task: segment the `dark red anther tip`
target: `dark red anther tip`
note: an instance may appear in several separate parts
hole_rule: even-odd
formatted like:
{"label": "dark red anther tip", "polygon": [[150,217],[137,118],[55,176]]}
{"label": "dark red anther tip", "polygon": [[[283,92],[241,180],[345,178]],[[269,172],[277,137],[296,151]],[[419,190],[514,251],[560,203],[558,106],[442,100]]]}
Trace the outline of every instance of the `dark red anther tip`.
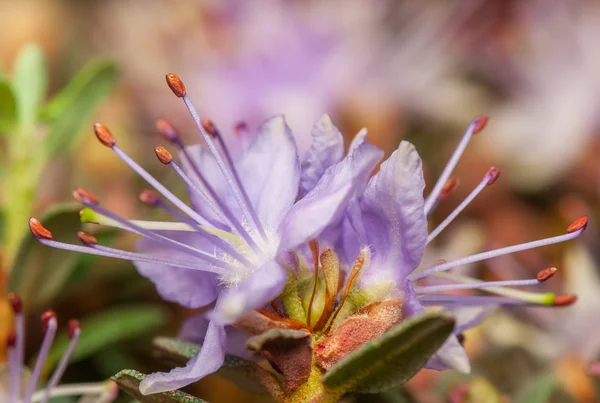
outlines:
{"label": "dark red anther tip", "polygon": [[240,121],[236,123],[234,127],[234,130],[237,135],[241,135],[245,133],[249,130],[248,124],[244,121]]}
{"label": "dark red anther tip", "polygon": [[98,244],[98,242],[96,238],[92,235],[88,233],[84,232],[77,232],[77,237],[78,239],[83,245],[88,246],[94,246]]}
{"label": "dark red anther tip", "polygon": [[574,304],[577,300],[577,296],[574,294],[563,294],[555,296],[554,301],[554,306],[568,306]]}
{"label": "dark red anther tip", "polygon": [[447,197],[451,195],[458,187],[460,183],[459,179],[455,177],[450,177],[443,186],[439,197],[442,199]]}
{"label": "dark red anther tip", "polygon": [[17,294],[13,293],[9,293],[8,296],[8,300],[11,306],[14,313],[18,314],[22,313],[22,301],[20,297]]}
{"label": "dark red anther tip", "polygon": [[156,125],[157,129],[164,138],[168,141],[172,143],[178,139],[178,135],[176,130],[172,124],[167,120],[162,118],[157,120]]}
{"label": "dark red anther tip", "polygon": [[78,320],[76,319],[70,319],[68,323],[68,336],[71,340],[80,330],[80,325]]}
{"label": "dark red anther tip", "polygon": [[545,269],[538,272],[536,279],[541,282],[545,281],[549,279],[556,274],[557,270],[555,267],[550,267]]}
{"label": "dark red anther tip", "polygon": [[44,227],[40,221],[36,218],[32,216],[29,220],[29,226],[30,230],[35,237],[39,239],[46,239],[51,240],[52,238],[52,233]]}
{"label": "dark red anther tip", "polygon": [[574,221],[567,229],[567,233],[572,233],[578,231],[582,229],[583,229],[584,231],[587,226],[588,222],[588,217],[586,216],[582,216]]}
{"label": "dark red anther tip", "polygon": [[474,120],[473,122],[475,125],[473,132],[474,135],[479,133],[487,125],[489,118],[486,116],[481,116]]}
{"label": "dark red anther tip", "polygon": [[95,205],[99,204],[98,199],[90,192],[82,188],[77,188],[73,191],[73,195],[75,199],[85,204],[91,204]]}
{"label": "dark red anther tip", "polygon": [[155,207],[159,205],[160,203],[160,195],[156,192],[152,190],[148,189],[146,189],[141,192],[139,196],[139,199],[143,204]]}
{"label": "dark red anther tip", "polygon": [[175,95],[180,98],[185,96],[186,92],[184,84],[180,78],[175,74],[174,73],[170,73],[166,75],[166,80],[168,85]]}
{"label": "dark red anther tip", "polygon": [[47,331],[50,320],[55,319],[56,319],[56,314],[53,310],[48,310],[42,314],[41,318],[43,329],[44,333],[45,332]]}
{"label": "dark red anther tip", "polygon": [[487,185],[491,185],[498,179],[500,175],[500,171],[499,169],[495,167],[491,167],[486,174],[487,181]]}
{"label": "dark red anther tip", "polygon": [[158,145],[155,149],[155,153],[158,158],[160,162],[166,165],[171,163],[173,158],[172,157],[171,153],[163,147]]}
{"label": "dark red anther tip", "polygon": [[108,147],[113,147],[116,143],[115,139],[107,127],[102,124],[98,122],[94,124],[94,131],[96,136],[100,142],[104,145]]}
{"label": "dark red anther tip", "polygon": [[15,332],[11,332],[7,335],[6,344],[7,342],[7,347],[10,348],[14,347],[16,344],[16,334]]}
{"label": "dark red anther tip", "polygon": [[219,134],[217,129],[213,121],[209,119],[206,119],[202,121],[202,125],[206,132],[214,138],[218,136]]}

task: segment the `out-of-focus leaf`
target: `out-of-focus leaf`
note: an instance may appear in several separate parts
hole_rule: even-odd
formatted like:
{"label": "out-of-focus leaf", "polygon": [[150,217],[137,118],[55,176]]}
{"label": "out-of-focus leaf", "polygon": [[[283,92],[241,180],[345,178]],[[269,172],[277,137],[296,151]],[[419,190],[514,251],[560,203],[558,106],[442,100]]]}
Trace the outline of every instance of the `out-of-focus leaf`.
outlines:
{"label": "out-of-focus leaf", "polygon": [[111,378],[119,387],[121,389],[138,401],[144,403],[201,403],[206,401],[177,390],[147,395],[142,395],[139,390],[139,385],[146,375],[134,370],[127,369],[118,373]]}
{"label": "out-of-focus leaf", "polygon": [[0,79],[0,133],[9,134],[8,130],[14,130],[16,123],[16,117],[17,111],[16,100],[11,86],[9,82],[3,79]]}
{"label": "out-of-focus leaf", "polygon": [[[11,278],[10,289],[19,293],[30,306],[34,306],[56,295],[70,274],[80,256],[76,253],[53,249],[38,243],[32,235],[27,233],[18,249]],[[79,214],[80,206],[76,203],[66,203],[54,207],[41,216],[40,220],[52,233],[55,240],[65,242],[77,242],[76,233],[80,229]],[[26,230],[27,226],[26,219],[22,225]]]}
{"label": "out-of-focus leaf", "polygon": [[84,67],[75,77],[47,106],[42,113],[42,117],[50,122],[44,145],[46,155],[50,156],[62,151],[66,151],[76,143],[81,128],[91,117],[94,111],[100,103],[104,99],[110,94],[114,87],[117,79],[117,68],[115,62],[104,60],[100,60],[91,63]]}
{"label": "out-of-focus leaf", "polygon": [[43,53],[41,49],[36,45],[31,44],[24,47],[20,52],[15,63],[12,76],[12,86],[17,102],[17,112],[18,120],[21,126],[26,127],[28,131],[35,127],[39,111],[46,94],[47,86],[47,71]]}
{"label": "out-of-focus leaf", "polygon": [[129,368],[137,366],[136,360],[124,349],[119,347],[117,344],[103,349],[101,354],[97,354],[92,357],[92,361],[95,368],[102,377],[108,378],[124,368]]}
{"label": "out-of-focus leaf", "polygon": [[326,386],[365,393],[377,393],[399,385],[405,382],[424,366],[430,356],[443,344],[454,328],[454,320],[437,313],[428,313],[407,320],[391,329],[382,336],[363,345],[349,354],[333,366],[323,377],[323,382]]}
{"label": "out-of-focus leaf", "polygon": [[[275,393],[284,394],[280,389],[279,382],[267,371],[252,361],[247,360],[227,354],[223,366],[215,373],[218,375],[230,380],[238,386],[252,393],[266,393],[265,389],[269,389],[272,395]],[[152,341],[159,359],[168,360],[169,364],[177,366],[184,366],[187,362],[190,359],[200,351],[201,347],[199,345],[165,337],[157,337]]]}
{"label": "out-of-focus leaf", "polygon": [[[107,347],[125,339],[130,339],[148,333],[164,323],[166,314],[163,308],[153,305],[132,305],[124,307],[115,308],[87,317],[80,321],[81,335],[70,362],[76,362],[91,356],[101,351]],[[45,369],[49,371],[58,363],[69,342],[66,332],[62,332],[58,337],[52,349],[49,354]]]}
{"label": "out-of-focus leaf", "polygon": [[515,403],[545,403],[551,401],[551,397],[556,390],[561,388],[553,373],[549,373],[529,380],[524,389],[520,391],[515,399]]}

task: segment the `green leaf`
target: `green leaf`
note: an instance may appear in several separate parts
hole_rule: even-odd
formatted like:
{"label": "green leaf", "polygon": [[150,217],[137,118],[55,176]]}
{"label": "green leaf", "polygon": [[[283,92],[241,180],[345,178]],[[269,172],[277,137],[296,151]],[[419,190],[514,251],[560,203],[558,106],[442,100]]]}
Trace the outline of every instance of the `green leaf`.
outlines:
{"label": "green leaf", "polygon": [[46,107],[42,113],[42,117],[50,122],[44,146],[46,154],[50,156],[62,151],[66,151],[75,144],[79,137],[77,135],[83,124],[87,123],[102,100],[106,98],[112,91],[117,80],[117,68],[114,62],[106,60],[99,60],[86,65],[75,77]]}
{"label": "green leaf", "polygon": [[124,391],[138,401],[144,403],[201,403],[206,401],[177,390],[147,395],[142,395],[139,390],[139,385],[146,375],[134,370],[126,369],[113,376],[111,379]]}
{"label": "green leaf", "polygon": [[559,389],[560,386],[553,373],[548,373],[533,379],[530,379],[524,389],[520,391],[515,399],[515,403],[545,403],[550,401],[555,390]]}
{"label": "green leaf", "polygon": [[18,56],[13,69],[12,82],[13,89],[17,102],[17,111],[19,123],[30,132],[35,126],[40,108],[46,95],[47,85],[47,71],[43,53],[41,49],[36,45],[31,44],[22,48]]}
{"label": "green leaf", "polygon": [[[18,293],[31,306],[38,306],[54,296],[68,278],[80,256],[76,253],[59,250],[39,244],[31,234],[27,234],[23,239],[18,249],[10,279],[10,289]],[[65,242],[77,242],[76,233],[80,229],[79,215],[80,205],[76,203],[67,203],[54,206],[38,219],[52,232],[54,240]],[[22,224],[23,228],[27,229],[27,223],[25,219]]]}
{"label": "green leaf", "polygon": [[0,131],[9,135],[8,131],[14,130],[16,123],[16,117],[17,109],[15,96],[9,82],[3,79],[0,79]]}
{"label": "green leaf", "polygon": [[380,337],[363,345],[343,358],[324,374],[322,381],[326,386],[364,393],[377,393],[399,385],[405,382],[423,367],[432,354],[442,345],[451,333],[454,327],[454,320],[437,313],[428,313],[407,320],[394,327]]}
{"label": "green leaf", "polygon": [[[131,339],[150,332],[165,322],[166,314],[163,308],[153,305],[132,305],[124,307],[114,308],[80,320],[81,335],[70,361],[72,363],[79,361],[102,351],[107,347],[125,339]],[[64,331],[58,337],[48,356],[48,360],[45,369],[48,371],[58,363],[69,342],[66,331]]]}

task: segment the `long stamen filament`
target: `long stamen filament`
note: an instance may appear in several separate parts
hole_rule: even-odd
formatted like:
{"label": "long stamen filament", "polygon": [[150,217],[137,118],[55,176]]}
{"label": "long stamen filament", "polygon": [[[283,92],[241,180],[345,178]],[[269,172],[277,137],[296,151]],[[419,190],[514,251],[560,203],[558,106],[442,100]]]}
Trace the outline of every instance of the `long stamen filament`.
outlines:
{"label": "long stamen filament", "polygon": [[45,388],[45,393],[41,403],[47,403],[50,397],[51,392],[59,382],[62,377],[77,343],[81,333],[78,321],[72,319],[69,323],[69,332],[70,342],[58,365]]}
{"label": "long stamen filament", "polygon": [[[61,385],[54,388],[50,391],[50,397],[76,396],[85,395],[100,395],[104,393],[107,387],[105,383],[81,383],[83,384]],[[45,390],[39,390],[33,396],[31,402],[40,402],[45,396]]]}
{"label": "long stamen filament", "polygon": [[57,322],[54,312],[48,311],[41,317],[44,324],[45,334],[40,351],[38,356],[23,398],[23,402],[29,402],[34,392],[40,377],[43,367],[45,363],[56,333],[57,326]]}

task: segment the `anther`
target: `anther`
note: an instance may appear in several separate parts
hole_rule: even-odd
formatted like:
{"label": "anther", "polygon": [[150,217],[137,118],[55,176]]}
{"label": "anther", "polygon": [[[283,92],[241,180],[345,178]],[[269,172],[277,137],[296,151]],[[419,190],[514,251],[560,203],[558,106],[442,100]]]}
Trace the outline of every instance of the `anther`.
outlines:
{"label": "anther", "polygon": [[16,345],[16,341],[17,337],[16,338],[16,333],[12,332],[7,335],[7,339],[6,344],[7,342],[7,347],[10,348],[14,347]]}
{"label": "anther", "polygon": [[489,119],[487,116],[482,116],[475,119],[474,124],[475,122],[475,127],[473,130],[473,134],[476,134],[480,132],[486,126]]}
{"label": "anther", "polygon": [[158,206],[160,203],[160,195],[156,192],[152,190],[148,189],[146,189],[141,192],[139,196],[139,199],[143,204],[154,207]]}
{"label": "anther", "polygon": [[203,120],[202,121],[202,125],[205,130],[209,134],[214,138],[218,137],[219,134],[217,129],[213,121],[209,119],[205,119]]}
{"label": "anther", "polygon": [[40,221],[36,218],[32,216],[29,220],[29,226],[30,230],[35,237],[39,239],[46,239],[51,240],[52,238],[52,233],[44,227]]}
{"label": "anther", "polygon": [[41,319],[44,333],[48,330],[48,326],[51,319],[56,319],[56,314],[53,310],[48,310],[42,314]]}
{"label": "anther", "polygon": [[486,176],[488,179],[488,185],[492,185],[498,178],[500,175],[500,171],[499,169],[495,167],[491,167],[486,174]]}
{"label": "anther", "polygon": [[567,233],[572,233],[586,228],[588,223],[588,217],[586,216],[582,216],[573,222],[567,229]]}
{"label": "anther", "polygon": [[80,330],[80,326],[79,321],[75,319],[71,319],[68,323],[68,333],[69,339],[72,339]]}
{"label": "anther", "polygon": [[443,187],[440,193],[439,198],[442,199],[447,197],[451,195],[458,187],[460,183],[459,179],[455,177],[450,177],[446,182]]}
{"label": "anther", "polygon": [[99,203],[97,198],[90,192],[82,188],[76,188],[72,193],[75,199],[85,204],[89,204],[98,205]]}
{"label": "anther", "polygon": [[538,281],[542,282],[547,280],[551,278],[557,271],[558,270],[554,267],[550,267],[545,269],[538,272],[537,277],[536,277]]}
{"label": "anther", "polygon": [[555,296],[553,303],[554,306],[567,306],[571,305],[577,301],[577,296],[574,294],[561,294],[563,295],[559,295]]}
{"label": "anther", "polygon": [[9,293],[8,295],[8,299],[14,313],[19,315],[22,311],[22,301],[21,299],[17,294],[13,293]]}
{"label": "anther", "polygon": [[172,143],[176,142],[178,140],[178,136],[177,132],[173,126],[168,120],[164,119],[158,119],[156,123],[156,127],[159,132],[166,140]]}
{"label": "anther", "polygon": [[236,135],[240,136],[248,132],[249,128],[247,123],[244,121],[240,121],[236,123],[234,127],[234,131]]}
{"label": "anther", "polygon": [[98,122],[94,124],[94,131],[96,136],[101,143],[106,146],[112,148],[116,143],[115,139],[107,127],[102,124]]}
{"label": "anther", "polygon": [[98,244],[98,242],[96,238],[92,235],[88,233],[84,232],[77,232],[77,237],[78,239],[83,245],[88,246],[94,246]]}
{"label": "anther", "polygon": [[166,81],[170,88],[177,97],[181,98],[185,96],[186,92],[185,87],[182,81],[177,75],[173,73],[170,73],[166,75]]}
{"label": "anther", "polygon": [[172,156],[168,150],[161,146],[157,146],[155,149],[155,153],[161,163],[168,165],[172,160]]}

